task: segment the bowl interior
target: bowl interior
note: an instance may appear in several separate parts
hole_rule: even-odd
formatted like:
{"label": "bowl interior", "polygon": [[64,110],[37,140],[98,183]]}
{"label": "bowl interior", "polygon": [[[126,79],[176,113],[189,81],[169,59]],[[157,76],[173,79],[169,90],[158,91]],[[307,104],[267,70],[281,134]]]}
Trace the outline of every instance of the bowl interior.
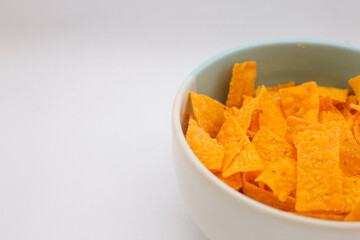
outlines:
{"label": "bowl interior", "polygon": [[[347,81],[352,78],[360,74],[360,49],[342,44],[318,42],[314,41],[279,41],[277,42],[259,43],[233,49],[218,55],[205,62],[193,71],[182,86],[183,93],[187,96],[189,91],[195,91],[213,98],[225,104],[234,63],[252,60],[257,62],[257,74],[256,85],[272,86],[294,80],[297,84],[309,81],[313,81],[317,82],[319,86],[331,86],[335,87],[348,88]],[[188,117],[191,110],[188,98],[185,97],[182,103],[180,116],[183,130],[185,132]]]}

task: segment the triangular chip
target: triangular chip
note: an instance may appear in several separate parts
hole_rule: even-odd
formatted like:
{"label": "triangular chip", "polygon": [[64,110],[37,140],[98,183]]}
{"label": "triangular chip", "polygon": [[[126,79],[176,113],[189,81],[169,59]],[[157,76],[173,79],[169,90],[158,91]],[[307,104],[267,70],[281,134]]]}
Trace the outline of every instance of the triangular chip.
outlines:
{"label": "triangular chip", "polygon": [[258,131],[253,140],[252,143],[263,162],[265,166],[271,163],[276,161],[281,158],[287,158],[296,159],[296,151],[294,147],[281,137],[275,134],[271,131],[265,127],[263,127]]}
{"label": "triangular chip", "polygon": [[267,90],[263,85],[260,89],[260,93],[259,94],[256,98],[258,99],[258,107],[260,111],[259,120],[259,127],[266,127],[276,134],[280,136],[284,136],[286,132],[287,127],[285,118],[280,107],[276,102],[269,94]]}
{"label": "triangular chip", "polygon": [[242,182],[242,178],[240,173],[234,174],[227,178],[223,178],[221,172],[214,172],[214,176],[215,175],[222,181],[232,188],[236,190],[237,190],[241,189],[243,185]]}
{"label": "triangular chip", "polygon": [[350,90],[346,89],[342,89],[333,87],[318,87],[318,92],[319,96],[326,97],[328,97],[336,103],[342,102],[345,103],[347,98],[348,92]]}
{"label": "triangular chip", "polygon": [[256,179],[257,182],[262,182],[271,188],[271,189],[280,201],[285,201],[290,194],[295,190],[296,186],[296,152],[294,147],[284,139],[270,131],[268,128],[262,127],[255,136],[252,142],[261,159],[263,160],[265,167],[263,171]]}
{"label": "triangular chip", "polygon": [[355,93],[357,98],[357,101],[360,102],[360,75],[356,77],[349,80],[348,83],[351,86]]}
{"label": "triangular chip", "polygon": [[308,82],[298,86],[282,89],[279,90],[280,98],[282,109],[286,118],[290,116],[293,116],[301,118],[312,121],[318,121],[319,104],[319,100],[317,90],[317,86],[315,82]]}
{"label": "triangular chip", "polygon": [[319,127],[321,124],[307,120],[302,119],[297,117],[291,116],[287,118],[287,131],[285,135],[285,139],[289,142],[292,143],[293,141],[293,135],[297,133],[305,130],[314,129],[318,129],[318,125]]}
{"label": "triangular chip", "polygon": [[344,212],[350,212],[354,209],[357,202],[360,202],[360,175],[356,176],[349,177],[343,176],[343,191],[345,203],[345,207]]}
{"label": "triangular chip", "polygon": [[290,197],[284,202],[280,202],[276,196],[271,192],[267,191],[248,182],[243,182],[243,193],[247,196],[255,200],[274,208],[285,211],[289,211],[291,212],[295,211],[295,199],[291,197]]}
{"label": "triangular chip", "polygon": [[225,109],[225,106],[219,102],[207,96],[193,92],[190,92],[190,95],[193,111],[199,125],[202,128],[214,138],[217,134],[225,119],[224,113]]}
{"label": "triangular chip", "polygon": [[352,104],[352,102],[349,106],[350,108],[358,112],[360,112],[360,106],[356,104]]}
{"label": "triangular chip", "polygon": [[256,98],[251,97],[247,96],[244,96],[244,100],[243,105],[238,112],[238,115],[236,116],[236,120],[240,123],[244,131],[247,131],[250,125],[254,111],[257,109],[258,109],[258,99]]}
{"label": "triangular chip", "polygon": [[[270,95],[274,100],[279,101],[280,101],[280,96],[278,92],[281,89],[295,86],[296,85],[295,82],[291,81],[292,82],[283,83],[285,84],[280,84],[276,86],[271,87],[267,87],[267,89]],[[256,88],[256,97],[260,92],[260,90],[261,86],[258,86],[257,90]]]}
{"label": "triangular chip", "polygon": [[349,109],[346,104],[347,103],[338,103],[337,105],[336,103],[336,108],[339,110],[346,120],[348,120],[352,115],[351,111]]}
{"label": "triangular chip", "polygon": [[345,120],[345,118],[342,114],[333,104],[333,102],[331,98],[327,96],[325,97],[320,97],[319,117],[319,122],[323,123],[328,122],[334,121]]}
{"label": "triangular chip", "polygon": [[223,169],[223,177],[227,178],[233,174],[240,172],[247,172],[254,171],[263,170],[264,166],[254,147],[247,136],[245,132],[241,132],[239,137],[236,143],[233,143],[233,148],[240,153],[233,158],[231,163],[227,165],[228,167]]}
{"label": "triangular chip", "polygon": [[210,170],[218,170],[218,171],[222,169],[222,164],[224,156],[224,148],[222,145],[218,144],[216,140],[211,138],[210,135],[197,125],[196,121],[190,116],[188,128],[185,136],[188,143],[190,147],[194,153],[203,164]]}
{"label": "triangular chip", "polygon": [[234,158],[243,151],[242,147],[242,143],[241,140],[243,139],[244,131],[241,126],[235,119],[236,118],[232,116],[228,116],[226,120],[222,126],[216,138],[217,142],[224,146],[225,151],[223,164],[223,168],[224,170],[228,168],[233,161]]}
{"label": "triangular chip", "polygon": [[238,63],[234,64],[230,86],[226,104],[227,107],[231,107],[234,106],[240,108],[242,104],[243,99],[243,95],[254,96],[254,89],[256,74],[256,70],[257,64],[253,61],[246,61],[248,62]]}
{"label": "triangular chip", "polygon": [[360,221],[360,202],[358,202],[355,206],[353,210],[347,215],[346,215],[344,220],[347,221]]}
{"label": "triangular chip", "polygon": [[342,178],[339,166],[340,136],[340,127],[334,126],[326,131],[308,130],[297,133],[294,137],[294,143],[297,150],[297,178],[296,201],[296,210],[302,212],[325,211],[329,211],[334,212],[343,211],[344,207],[344,198],[342,190]]}
{"label": "triangular chip", "polygon": [[339,121],[335,122],[337,123],[341,130],[340,139],[340,167],[344,174],[348,176],[360,175],[360,147],[355,139],[353,134],[348,125],[347,122],[343,121]]}

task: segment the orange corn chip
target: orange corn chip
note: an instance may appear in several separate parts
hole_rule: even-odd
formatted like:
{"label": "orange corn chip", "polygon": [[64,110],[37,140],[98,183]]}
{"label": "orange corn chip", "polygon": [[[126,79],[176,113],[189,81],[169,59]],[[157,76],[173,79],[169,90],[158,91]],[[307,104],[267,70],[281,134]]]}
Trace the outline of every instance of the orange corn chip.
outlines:
{"label": "orange corn chip", "polygon": [[342,211],[344,207],[344,198],[342,190],[342,183],[341,172],[339,166],[340,136],[340,128],[335,126],[327,131],[309,130],[297,133],[294,137],[294,143],[297,150],[297,178],[296,201],[296,210],[301,212],[318,211]]}
{"label": "orange corn chip", "polygon": [[281,137],[275,134],[271,131],[265,127],[262,127],[257,133],[253,139],[252,143],[263,162],[265,166],[271,163],[276,161],[280,158],[285,158],[296,159],[296,151],[294,147]]}
{"label": "orange corn chip", "polygon": [[291,81],[283,84],[280,84],[276,86],[271,87],[267,87],[268,91],[271,92],[276,92],[281,89],[286,88],[287,88],[295,86],[295,82]]}
{"label": "orange corn chip", "polygon": [[230,107],[234,106],[239,108],[242,104],[243,99],[243,95],[254,96],[254,87],[256,75],[256,70],[257,64],[253,61],[249,61],[242,63],[236,63],[233,68],[229,91],[227,99],[226,106]]}
{"label": "orange corn chip", "polygon": [[358,111],[356,112],[360,112],[360,106],[356,104],[351,104],[353,103],[349,104],[349,107],[352,109]]}
{"label": "orange corn chip", "polygon": [[347,103],[340,103],[336,104],[337,109],[339,110],[346,120],[347,120],[353,116],[351,112],[346,104]]}
{"label": "orange corn chip", "polygon": [[327,220],[340,221],[344,221],[344,215],[336,214],[319,213],[315,213],[297,212],[291,212],[294,214],[302,216],[310,217],[320,219]]}
{"label": "orange corn chip", "polygon": [[236,190],[239,190],[243,186],[242,182],[242,178],[240,173],[234,174],[227,178],[223,178],[221,172],[214,172],[214,176],[215,174],[218,178],[229,186]]}
{"label": "orange corn chip", "polygon": [[252,115],[250,125],[248,130],[253,133],[256,134],[256,133],[259,129],[259,124],[260,110],[255,110]]}
{"label": "orange corn chip", "polygon": [[360,76],[356,76],[358,77],[353,78],[348,81],[348,83],[352,88],[354,91],[356,95],[357,101],[360,102]]}
{"label": "orange corn chip", "polygon": [[226,107],[224,114],[225,115],[225,119],[230,118],[228,117],[232,116],[234,117],[239,115],[239,111],[241,110],[235,107]]}
{"label": "orange corn chip", "polygon": [[353,210],[347,215],[345,217],[344,221],[360,221],[360,202],[358,202],[355,206]]}
{"label": "orange corn chip", "polygon": [[360,118],[358,117],[357,117],[354,119],[353,130],[354,137],[359,145],[360,145]]}
{"label": "orange corn chip", "polygon": [[253,113],[257,108],[258,110],[258,100],[259,99],[246,96],[244,96],[244,100],[243,105],[239,111],[239,112],[236,119],[241,125],[244,131],[245,131],[249,128],[252,118]]}
{"label": "orange corn chip", "polygon": [[350,109],[349,105],[350,107],[350,104],[354,104],[356,105],[358,103],[357,98],[357,96],[353,95],[348,95],[346,102],[346,104]]}
{"label": "orange corn chip", "polygon": [[259,183],[254,182],[257,177],[262,171],[255,171],[253,172],[245,172],[242,174],[243,182],[249,182],[255,185]]}
{"label": "orange corn chip", "polygon": [[319,100],[317,90],[317,86],[315,82],[308,82],[301,85],[293,87],[282,89],[279,90],[281,104],[283,112],[286,118],[290,116],[293,116],[305,119],[305,120],[316,121],[318,120],[319,104]]}
{"label": "orange corn chip", "polygon": [[327,97],[320,97],[319,117],[319,122],[323,123],[328,122],[341,120],[345,120],[344,116],[341,113],[333,104],[333,102],[330,97],[326,96]]}
{"label": "orange corn chip", "polygon": [[349,177],[343,176],[343,191],[345,203],[345,207],[344,211],[347,212],[351,212],[354,208],[356,204],[356,203],[360,201],[360,175],[356,176]]}
{"label": "orange corn chip", "polygon": [[286,201],[289,196],[296,188],[296,163],[295,159],[287,158],[279,158],[278,160],[267,165],[263,171],[256,179],[257,182],[262,182],[266,184],[273,191],[274,195],[278,197],[279,201],[283,202]]}
{"label": "orange corn chip", "polygon": [[319,123],[315,123],[311,121],[302,119],[297,117],[291,116],[287,118],[287,131],[285,135],[285,139],[289,142],[292,143],[293,141],[293,135],[297,133],[298,132],[310,129],[310,125],[312,129],[313,128],[318,129]]}
{"label": "orange corn chip", "polygon": [[260,115],[259,116],[259,127],[266,127],[276,134],[280,136],[284,136],[286,132],[287,127],[285,118],[280,107],[276,102],[269,94],[267,90],[263,85],[260,89],[260,93],[257,97],[259,104]]}
{"label": "orange corn chip", "polygon": [[271,189],[280,201],[285,201],[290,194],[296,189],[296,161],[295,159],[296,155],[295,148],[284,139],[282,137],[278,136],[265,127],[262,127],[255,136],[252,142],[261,159],[263,160],[265,167],[263,171],[256,179],[257,182],[262,182],[271,188]]}
{"label": "orange corn chip", "polygon": [[341,102],[345,103],[347,98],[348,93],[348,89],[343,89],[332,87],[318,87],[318,92],[319,96],[328,97],[330,97],[333,101],[337,102],[335,103]]}
{"label": "orange corn chip", "polygon": [[214,138],[217,134],[225,119],[224,113],[225,109],[225,106],[219,102],[204,95],[198,94],[194,92],[190,92],[190,96],[194,113],[200,127],[210,134],[210,136]]}
{"label": "orange corn chip", "polygon": [[239,153],[235,156],[231,163],[226,166],[223,170],[223,177],[226,178],[236,173],[241,172],[245,172],[263,170],[264,167],[261,160],[256,151],[254,147],[247,136],[246,136],[245,132],[239,132],[239,137],[236,143],[233,144],[232,148],[236,149]]}
{"label": "orange corn chip", "polygon": [[337,121],[336,123],[340,128],[341,129],[340,136],[340,167],[344,174],[348,176],[360,175],[360,147],[355,139],[353,134],[348,125],[347,122],[343,121]]}
{"label": "orange corn chip", "polygon": [[223,163],[223,170],[227,169],[231,164],[232,163],[234,158],[243,151],[242,147],[244,142],[240,141],[243,139],[244,131],[241,126],[235,119],[235,117],[231,116],[229,116],[224,123],[221,128],[216,138],[216,139],[220,144],[224,146],[225,150],[224,158]]}
{"label": "orange corn chip", "polygon": [[[280,96],[278,91],[281,89],[295,86],[295,82],[289,82],[287,83],[286,83],[271,87],[267,87],[268,93],[269,91],[269,95],[275,100],[278,105],[280,105]],[[256,97],[260,93],[261,87],[262,86],[258,86],[258,88],[256,90]]]}
{"label": "orange corn chip", "polygon": [[190,116],[187,132],[185,136],[188,143],[190,147],[194,153],[203,164],[210,170],[221,170],[224,156],[224,147],[217,143],[216,140],[211,138],[210,135],[197,125],[196,121]]}
{"label": "orange corn chip", "polygon": [[248,182],[243,182],[243,193],[247,196],[255,200],[274,208],[285,211],[289,211],[291,212],[295,211],[295,199],[291,197],[290,197],[284,202],[280,202],[275,195],[271,192],[267,191]]}

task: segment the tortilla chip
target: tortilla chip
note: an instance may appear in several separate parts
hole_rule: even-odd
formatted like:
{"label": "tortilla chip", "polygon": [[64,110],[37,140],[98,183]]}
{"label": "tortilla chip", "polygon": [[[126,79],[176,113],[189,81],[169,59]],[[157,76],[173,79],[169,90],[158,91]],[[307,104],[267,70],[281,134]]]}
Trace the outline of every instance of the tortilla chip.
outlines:
{"label": "tortilla chip", "polygon": [[240,109],[235,107],[226,107],[224,114],[225,115],[225,119],[229,118],[230,116],[237,117],[239,114]]}
{"label": "tortilla chip", "polygon": [[349,107],[352,109],[358,111],[356,112],[360,112],[360,106],[356,104],[351,104],[353,103],[349,104]]}
{"label": "tortilla chip", "polygon": [[327,97],[320,97],[319,117],[319,122],[323,123],[328,122],[334,121],[345,120],[345,118],[342,114],[333,104],[333,102],[330,97],[326,96]]}
{"label": "tortilla chip", "polygon": [[255,110],[252,114],[250,125],[248,129],[248,131],[249,131],[254,134],[251,138],[252,139],[255,134],[256,134],[259,129],[259,122],[260,114],[260,110]]}
{"label": "tortilla chip", "polygon": [[360,175],[356,176],[349,177],[343,176],[343,192],[344,196],[345,204],[344,212],[351,212],[355,207],[356,203],[360,201]]}
{"label": "tortilla chip", "polygon": [[244,131],[239,132],[239,137],[236,142],[232,144],[231,148],[235,149],[238,153],[233,159],[231,163],[224,165],[223,173],[223,177],[226,178],[236,173],[241,172],[247,172],[254,171],[263,170],[264,166],[254,147],[247,136]]}
{"label": "tortilla chip", "polygon": [[318,129],[318,125],[319,126],[322,124],[312,122],[312,121],[302,119],[297,117],[291,116],[287,118],[287,131],[284,138],[290,143],[294,142],[293,141],[293,135],[297,133],[298,132],[311,129],[312,128]]}
{"label": "tortilla chip", "polygon": [[302,216],[315,218],[320,219],[327,220],[340,221],[344,221],[344,215],[338,214],[319,213],[314,213],[300,212],[291,212],[294,214]]}
{"label": "tortilla chip", "polygon": [[274,99],[272,99],[267,90],[263,85],[260,89],[260,93],[257,97],[259,104],[260,115],[259,116],[259,127],[266,127],[276,134],[280,136],[284,136],[286,132],[287,127],[285,118],[280,107],[276,102]]}
{"label": "tortilla chip", "polygon": [[360,145],[360,119],[359,117],[357,118],[356,119],[353,126],[353,131],[354,137],[359,145]]}
{"label": "tortilla chip", "polygon": [[360,102],[360,75],[356,77],[349,80],[348,83],[352,88],[354,91],[358,102]]}
{"label": "tortilla chip", "polygon": [[230,107],[234,106],[240,108],[242,104],[243,99],[243,95],[254,96],[254,87],[256,75],[256,70],[257,64],[253,61],[249,61],[241,63],[236,63],[233,68],[229,91],[227,99],[226,106]]}
{"label": "tortilla chip", "polygon": [[263,162],[265,166],[271,163],[276,161],[281,158],[285,158],[296,159],[296,151],[294,147],[290,144],[283,138],[275,134],[271,131],[265,127],[262,127],[257,133],[253,139],[252,143]]}
{"label": "tortilla chip", "polygon": [[[276,103],[279,104],[280,98],[279,92],[278,92],[280,89],[287,88],[295,86],[295,82],[291,81],[292,82],[283,83],[285,84],[280,84],[276,86],[271,87],[267,87],[269,94],[275,101],[276,99]],[[256,97],[260,93],[261,87],[262,86],[258,86],[258,88],[256,90]]]}
{"label": "tortilla chip", "polygon": [[225,106],[219,102],[207,96],[193,92],[190,92],[190,96],[192,104],[194,114],[200,127],[210,134],[210,136],[214,138],[217,134],[220,128],[225,120],[224,112],[225,110]]}
{"label": "tortilla chip", "polygon": [[221,128],[216,138],[217,142],[224,146],[225,151],[223,163],[223,170],[227,169],[233,161],[234,157],[240,154],[243,149],[242,148],[243,143],[239,140],[243,139],[244,131],[241,126],[235,119],[235,117],[231,116],[229,116],[224,123]]}
{"label": "tortilla chip", "polygon": [[336,122],[341,129],[340,136],[340,167],[343,173],[348,176],[360,175],[360,147],[355,139],[353,134],[348,125],[347,122],[343,121],[338,121]]}
{"label": "tortilla chip", "polygon": [[347,215],[345,217],[344,221],[360,221],[360,202],[358,202],[355,206],[353,210]]}
{"label": "tortilla chip", "polygon": [[215,175],[222,181],[232,188],[236,190],[237,190],[241,189],[243,185],[242,182],[242,178],[240,173],[234,174],[227,178],[223,178],[221,172],[214,172],[213,174]]}
{"label": "tortilla chip", "polygon": [[312,121],[318,121],[319,103],[319,99],[317,91],[317,86],[315,82],[308,82],[301,85],[293,87],[282,89],[279,90],[281,104],[283,112],[286,118],[290,116],[293,116]]}
{"label": "tortilla chip", "polygon": [[244,96],[244,100],[243,105],[239,111],[237,117],[236,115],[236,120],[240,123],[244,131],[247,131],[248,127],[249,128],[252,118],[253,113],[257,108],[258,110],[258,99],[256,98],[251,97],[247,96]]}
{"label": "tortilla chip", "polygon": [[216,140],[211,138],[210,135],[197,125],[196,121],[190,116],[188,128],[185,136],[188,143],[190,147],[199,160],[210,170],[221,170],[224,156],[224,147],[217,143]]}
{"label": "tortilla chip", "polygon": [[340,128],[335,126],[325,131],[309,130],[297,133],[294,137],[294,143],[297,150],[297,177],[296,200],[295,210],[300,212],[323,211],[331,211],[335,212],[344,210],[344,198],[342,190],[342,178],[339,166],[340,136]]}
{"label": "tortilla chip", "polygon": [[351,112],[346,104],[347,103],[338,103],[337,105],[336,103],[336,108],[339,110],[346,120],[347,120],[353,116]]}
{"label": "tortilla chip", "polygon": [[295,86],[295,82],[291,81],[283,84],[275,85],[277,86],[267,87],[267,88],[269,92],[275,92],[281,89],[286,88],[293,87]]}
{"label": "tortilla chip", "polygon": [[256,179],[257,182],[262,182],[269,186],[272,191],[277,198],[282,202],[286,201],[289,196],[296,188],[296,163],[295,159],[289,158],[281,158],[267,165],[260,175]]}
{"label": "tortilla chip", "polygon": [[271,192],[267,191],[248,182],[243,182],[243,193],[247,196],[255,200],[274,208],[285,211],[289,211],[291,212],[295,211],[295,199],[291,197],[289,197],[286,201],[282,202],[279,201],[275,195]]}
{"label": "tortilla chip", "polygon": [[318,92],[319,96],[328,97],[329,97],[336,103],[342,102],[345,103],[347,98],[348,93],[348,89],[343,89],[332,87],[318,87]]}

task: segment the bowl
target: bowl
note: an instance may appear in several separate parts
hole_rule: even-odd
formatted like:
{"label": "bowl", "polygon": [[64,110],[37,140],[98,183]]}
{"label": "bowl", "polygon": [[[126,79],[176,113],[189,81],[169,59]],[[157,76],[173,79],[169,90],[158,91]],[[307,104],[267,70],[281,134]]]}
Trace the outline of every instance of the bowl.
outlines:
{"label": "bowl", "polygon": [[360,48],[358,48],[343,44],[319,41],[299,40],[291,40],[289,41],[276,41],[252,44],[243,46],[226,51],[215,56],[204,62],[189,75],[180,87],[174,101],[172,115],[172,136],[173,156],[176,176],[179,188],[195,222],[205,235],[212,240],[241,239],[272,239],[283,240],[324,239],[328,240],[343,239],[358,239],[360,235],[360,222],[341,222],[315,219],[296,215],[272,208],[249,198],[226,185],[210,172],[197,158],[189,147],[184,136],[188,117],[191,112],[189,101],[189,92],[194,91],[207,95],[221,102],[225,103],[234,63],[253,60],[258,63],[256,84],[268,86],[294,81],[298,84],[308,81],[315,81],[320,85],[347,88],[347,80],[360,74]]}

